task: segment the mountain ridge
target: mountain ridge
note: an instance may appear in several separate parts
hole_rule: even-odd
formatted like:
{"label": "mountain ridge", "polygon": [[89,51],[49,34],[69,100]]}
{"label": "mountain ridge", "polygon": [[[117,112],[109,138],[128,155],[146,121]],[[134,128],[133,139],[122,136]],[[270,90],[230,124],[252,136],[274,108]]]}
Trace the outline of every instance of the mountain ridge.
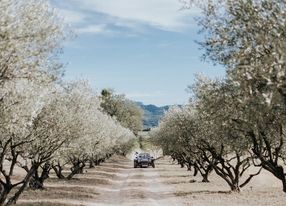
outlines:
{"label": "mountain ridge", "polygon": [[151,104],[145,104],[141,102],[135,102],[137,106],[138,106],[142,109],[144,113],[143,118],[143,123],[144,129],[152,128],[158,126],[160,119],[164,116],[165,112],[167,112],[171,106],[170,105],[162,106],[158,106]]}

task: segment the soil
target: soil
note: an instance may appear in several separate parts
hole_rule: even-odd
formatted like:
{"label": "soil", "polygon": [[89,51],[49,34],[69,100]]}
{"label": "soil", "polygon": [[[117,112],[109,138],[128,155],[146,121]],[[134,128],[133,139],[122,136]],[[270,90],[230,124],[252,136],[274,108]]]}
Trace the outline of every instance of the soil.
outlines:
{"label": "soil", "polygon": [[58,180],[53,174],[47,182],[45,190],[39,191],[26,190],[17,205],[26,206],[56,206],[76,205],[91,206],[110,206],[114,205],[125,206],[160,206],[158,205],[167,206],[185,205],[200,206],[222,206],[226,205],[237,206],[266,206],[270,205],[281,206],[286,206],[286,195],[282,191],[280,183],[268,173],[264,171],[245,188],[239,194],[235,193],[230,193],[228,187],[222,179],[213,174],[210,177],[210,183],[201,183],[201,176],[193,177],[191,172],[173,163],[167,158],[161,159],[156,161],[156,168],[133,168],[133,162],[128,159],[118,156],[111,159],[105,163],[92,169],[87,169],[85,174],[78,175],[72,181]]}

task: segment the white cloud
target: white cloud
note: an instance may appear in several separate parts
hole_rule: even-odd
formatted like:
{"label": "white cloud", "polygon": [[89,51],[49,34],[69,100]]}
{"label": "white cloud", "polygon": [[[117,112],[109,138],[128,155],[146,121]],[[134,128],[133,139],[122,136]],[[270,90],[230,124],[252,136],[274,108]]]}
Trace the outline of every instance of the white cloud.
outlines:
{"label": "white cloud", "polygon": [[117,19],[123,26],[125,22],[128,25],[143,24],[165,30],[178,31],[184,29],[192,19],[191,15],[197,14],[197,10],[180,10],[181,5],[178,0],[70,0],[74,2],[78,8],[79,7],[84,10],[91,12],[95,12],[107,15],[116,19]]}
{"label": "white cloud", "polygon": [[83,13],[65,9],[57,9],[59,14],[63,19],[64,17],[64,21],[67,23],[72,24],[76,24],[84,22],[84,21],[86,17],[87,16]]}
{"label": "white cloud", "polygon": [[80,10],[78,11],[64,9],[60,9],[58,8],[57,10],[60,16],[63,18],[65,22],[74,26],[75,28],[75,32],[79,34],[93,34],[106,33],[108,32],[107,27],[107,25],[103,24],[90,24],[87,19],[90,17],[89,15],[82,12]]}
{"label": "white cloud", "polygon": [[85,27],[79,28],[75,31],[77,31],[77,33],[84,34],[97,34],[107,32],[106,27],[106,25],[90,25]]}

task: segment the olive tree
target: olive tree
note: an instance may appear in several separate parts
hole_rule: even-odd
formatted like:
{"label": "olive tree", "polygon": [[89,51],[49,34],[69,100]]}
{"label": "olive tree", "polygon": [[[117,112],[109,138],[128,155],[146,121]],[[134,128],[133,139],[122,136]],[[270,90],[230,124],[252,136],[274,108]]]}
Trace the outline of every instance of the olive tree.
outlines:
{"label": "olive tree", "polygon": [[238,126],[234,119],[241,116],[241,106],[238,100],[239,94],[237,88],[222,81],[209,80],[201,77],[192,88],[194,95],[193,102],[182,108],[175,108],[170,110],[165,116],[160,123],[159,128],[155,130],[153,135],[158,139],[157,141],[169,155],[171,155],[181,163],[186,164],[189,168],[193,166],[195,169],[195,175],[198,171],[203,177],[203,182],[208,182],[208,176],[213,169],[218,175],[226,181],[232,191],[239,192],[241,187],[245,186],[252,178],[260,173],[261,169],[259,167],[257,173],[252,174],[248,177],[243,176],[253,163],[252,156],[248,154],[251,150],[251,142],[242,128]]}
{"label": "olive tree", "polygon": [[240,89],[228,82],[203,79],[197,81],[197,83],[193,88],[195,95],[196,106],[199,116],[198,128],[199,134],[197,147],[203,154],[207,151],[211,158],[205,158],[212,165],[216,173],[225,180],[230,187],[232,191],[239,191],[241,187],[245,186],[252,178],[260,173],[261,169],[259,167],[257,173],[251,174],[248,178],[244,178],[243,174],[249,169],[253,162],[253,158],[250,154],[252,147],[251,142],[244,130],[235,120],[244,116],[243,106],[239,100],[240,96]]}
{"label": "olive tree", "polygon": [[[104,160],[111,155],[122,145],[124,144],[134,137],[133,133],[129,129],[125,128],[114,118],[102,112],[100,105],[100,98],[92,90],[88,85],[77,84],[73,84],[68,93],[73,100],[72,107],[75,108],[74,115],[75,115],[72,120],[77,122],[75,131],[71,134],[76,137],[72,140],[65,143],[61,149],[57,153],[57,154],[53,160],[52,166],[57,176],[61,179],[65,178],[70,180],[74,175],[82,173],[83,169],[89,161],[91,168],[95,163],[95,165],[99,164],[100,160]],[[63,173],[64,166],[70,166],[70,172],[66,177]]]}
{"label": "olive tree", "polygon": [[143,129],[142,123],[142,119],[143,111],[133,102],[127,99],[124,95],[120,95],[116,94],[112,90],[104,89],[101,93],[102,102],[101,103],[101,107],[102,107],[104,112],[105,112],[112,117],[114,117],[121,123],[123,127],[129,128],[131,130],[137,135],[139,131]]}
{"label": "olive tree", "polygon": [[169,110],[161,120],[158,128],[152,130],[152,136],[155,140],[155,143],[161,146],[165,155],[169,155],[175,160],[177,160],[181,167],[187,166],[189,171],[193,166],[195,170],[194,173],[195,176],[199,171],[203,178],[203,182],[209,182],[208,177],[212,170],[212,165],[205,161],[202,153],[198,150],[196,145],[197,139],[198,128],[197,123],[197,114],[196,110],[192,104],[181,107],[174,107]]}
{"label": "olive tree", "polygon": [[[37,116],[34,120],[32,132],[34,136],[37,136],[34,143],[30,145],[26,150],[27,154],[27,158],[32,159],[32,164],[40,162],[46,163],[41,168],[37,168],[41,170],[41,176],[37,169],[30,184],[33,189],[43,189],[44,180],[48,178],[49,172],[52,167],[51,160],[54,156],[55,152],[65,145],[79,138],[82,126],[85,122],[85,115],[88,111],[85,104],[82,104],[82,99],[86,94],[85,89],[78,89],[76,86],[71,92],[69,88],[60,88],[58,87],[56,92],[51,95],[52,99],[46,104],[43,107]],[[70,84],[72,88],[75,84]],[[80,82],[79,84],[84,84],[84,82]],[[28,168],[26,164],[24,168]]]}
{"label": "olive tree", "polygon": [[[38,138],[33,131],[34,120],[41,110],[43,102],[45,102],[44,97],[49,94],[44,87],[50,87],[50,83],[59,77],[61,65],[58,62],[57,57],[60,50],[60,46],[62,41],[65,37],[64,27],[60,20],[52,9],[47,1],[38,1],[34,0],[22,1],[14,1],[2,0],[0,3],[1,14],[0,12],[0,106],[1,120],[0,161],[1,178],[0,193],[0,205],[11,205],[16,201],[23,190],[27,185],[37,168],[38,164],[31,165],[27,171],[27,175],[20,181],[15,183],[11,180],[15,166],[19,161],[19,156],[26,157],[28,153],[27,146],[31,146],[35,139]],[[6,201],[9,194],[13,188],[18,190]]]}
{"label": "olive tree", "polygon": [[[64,113],[47,113],[46,109],[52,100],[50,99],[54,90],[53,86],[47,87],[48,86],[39,87],[39,85],[23,79],[22,81],[12,82],[5,84],[5,91],[9,91],[9,95],[5,97],[1,104],[2,114],[0,121],[1,127],[1,139],[0,143],[1,147],[0,154],[1,160],[0,164],[1,180],[1,191],[0,196],[2,205],[13,188],[16,190],[15,194],[8,199],[7,205],[15,203],[19,196],[23,191],[29,182],[31,178],[42,164],[48,161],[51,157],[54,151],[58,149],[64,140],[60,139],[58,134],[68,130],[58,127],[57,122],[63,118],[67,111],[61,111]],[[12,178],[15,166],[25,169],[27,173],[21,181],[15,183]]]}
{"label": "olive tree", "polygon": [[221,64],[227,68],[227,79],[237,86],[241,92],[241,96],[237,99],[242,103],[241,111],[243,115],[232,120],[240,127],[251,142],[252,148],[252,156],[260,161],[258,165],[270,172],[282,182],[283,186],[283,191],[286,192],[286,184],[284,170],[279,160],[284,159],[285,151],[285,131],[284,127],[285,123],[285,51],[285,39],[286,35],[285,28],[286,17],[285,10],[285,1],[272,1],[264,0],[260,1],[250,0],[241,0],[237,1],[225,0],[215,1],[205,0],[206,6],[200,5],[203,10],[203,15],[199,22],[205,35],[205,39],[200,43],[205,50],[205,57],[216,63]]}
{"label": "olive tree", "polygon": [[[48,78],[48,75],[43,78],[42,73],[49,73],[49,78],[51,80],[57,78],[61,67],[57,58],[58,54],[60,51],[60,45],[66,36],[64,26],[61,20],[46,0],[35,0],[19,1],[1,0],[0,3],[0,65],[0,85],[4,84],[6,81],[15,80],[20,78],[43,80]],[[6,94],[2,93],[0,99]]]}

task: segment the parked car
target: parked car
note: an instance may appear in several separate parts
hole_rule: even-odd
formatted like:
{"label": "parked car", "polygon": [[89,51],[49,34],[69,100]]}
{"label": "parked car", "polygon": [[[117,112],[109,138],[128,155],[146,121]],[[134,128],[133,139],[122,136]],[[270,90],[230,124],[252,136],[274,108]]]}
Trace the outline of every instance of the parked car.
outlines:
{"label": "parked car", "polygon": [[149,153],[141,153],[136,157],[134,159],[134,168],[140,167],[140,168],[152,166],[154,169],[155,167],[155,160],[152,156],[151,157]]}

